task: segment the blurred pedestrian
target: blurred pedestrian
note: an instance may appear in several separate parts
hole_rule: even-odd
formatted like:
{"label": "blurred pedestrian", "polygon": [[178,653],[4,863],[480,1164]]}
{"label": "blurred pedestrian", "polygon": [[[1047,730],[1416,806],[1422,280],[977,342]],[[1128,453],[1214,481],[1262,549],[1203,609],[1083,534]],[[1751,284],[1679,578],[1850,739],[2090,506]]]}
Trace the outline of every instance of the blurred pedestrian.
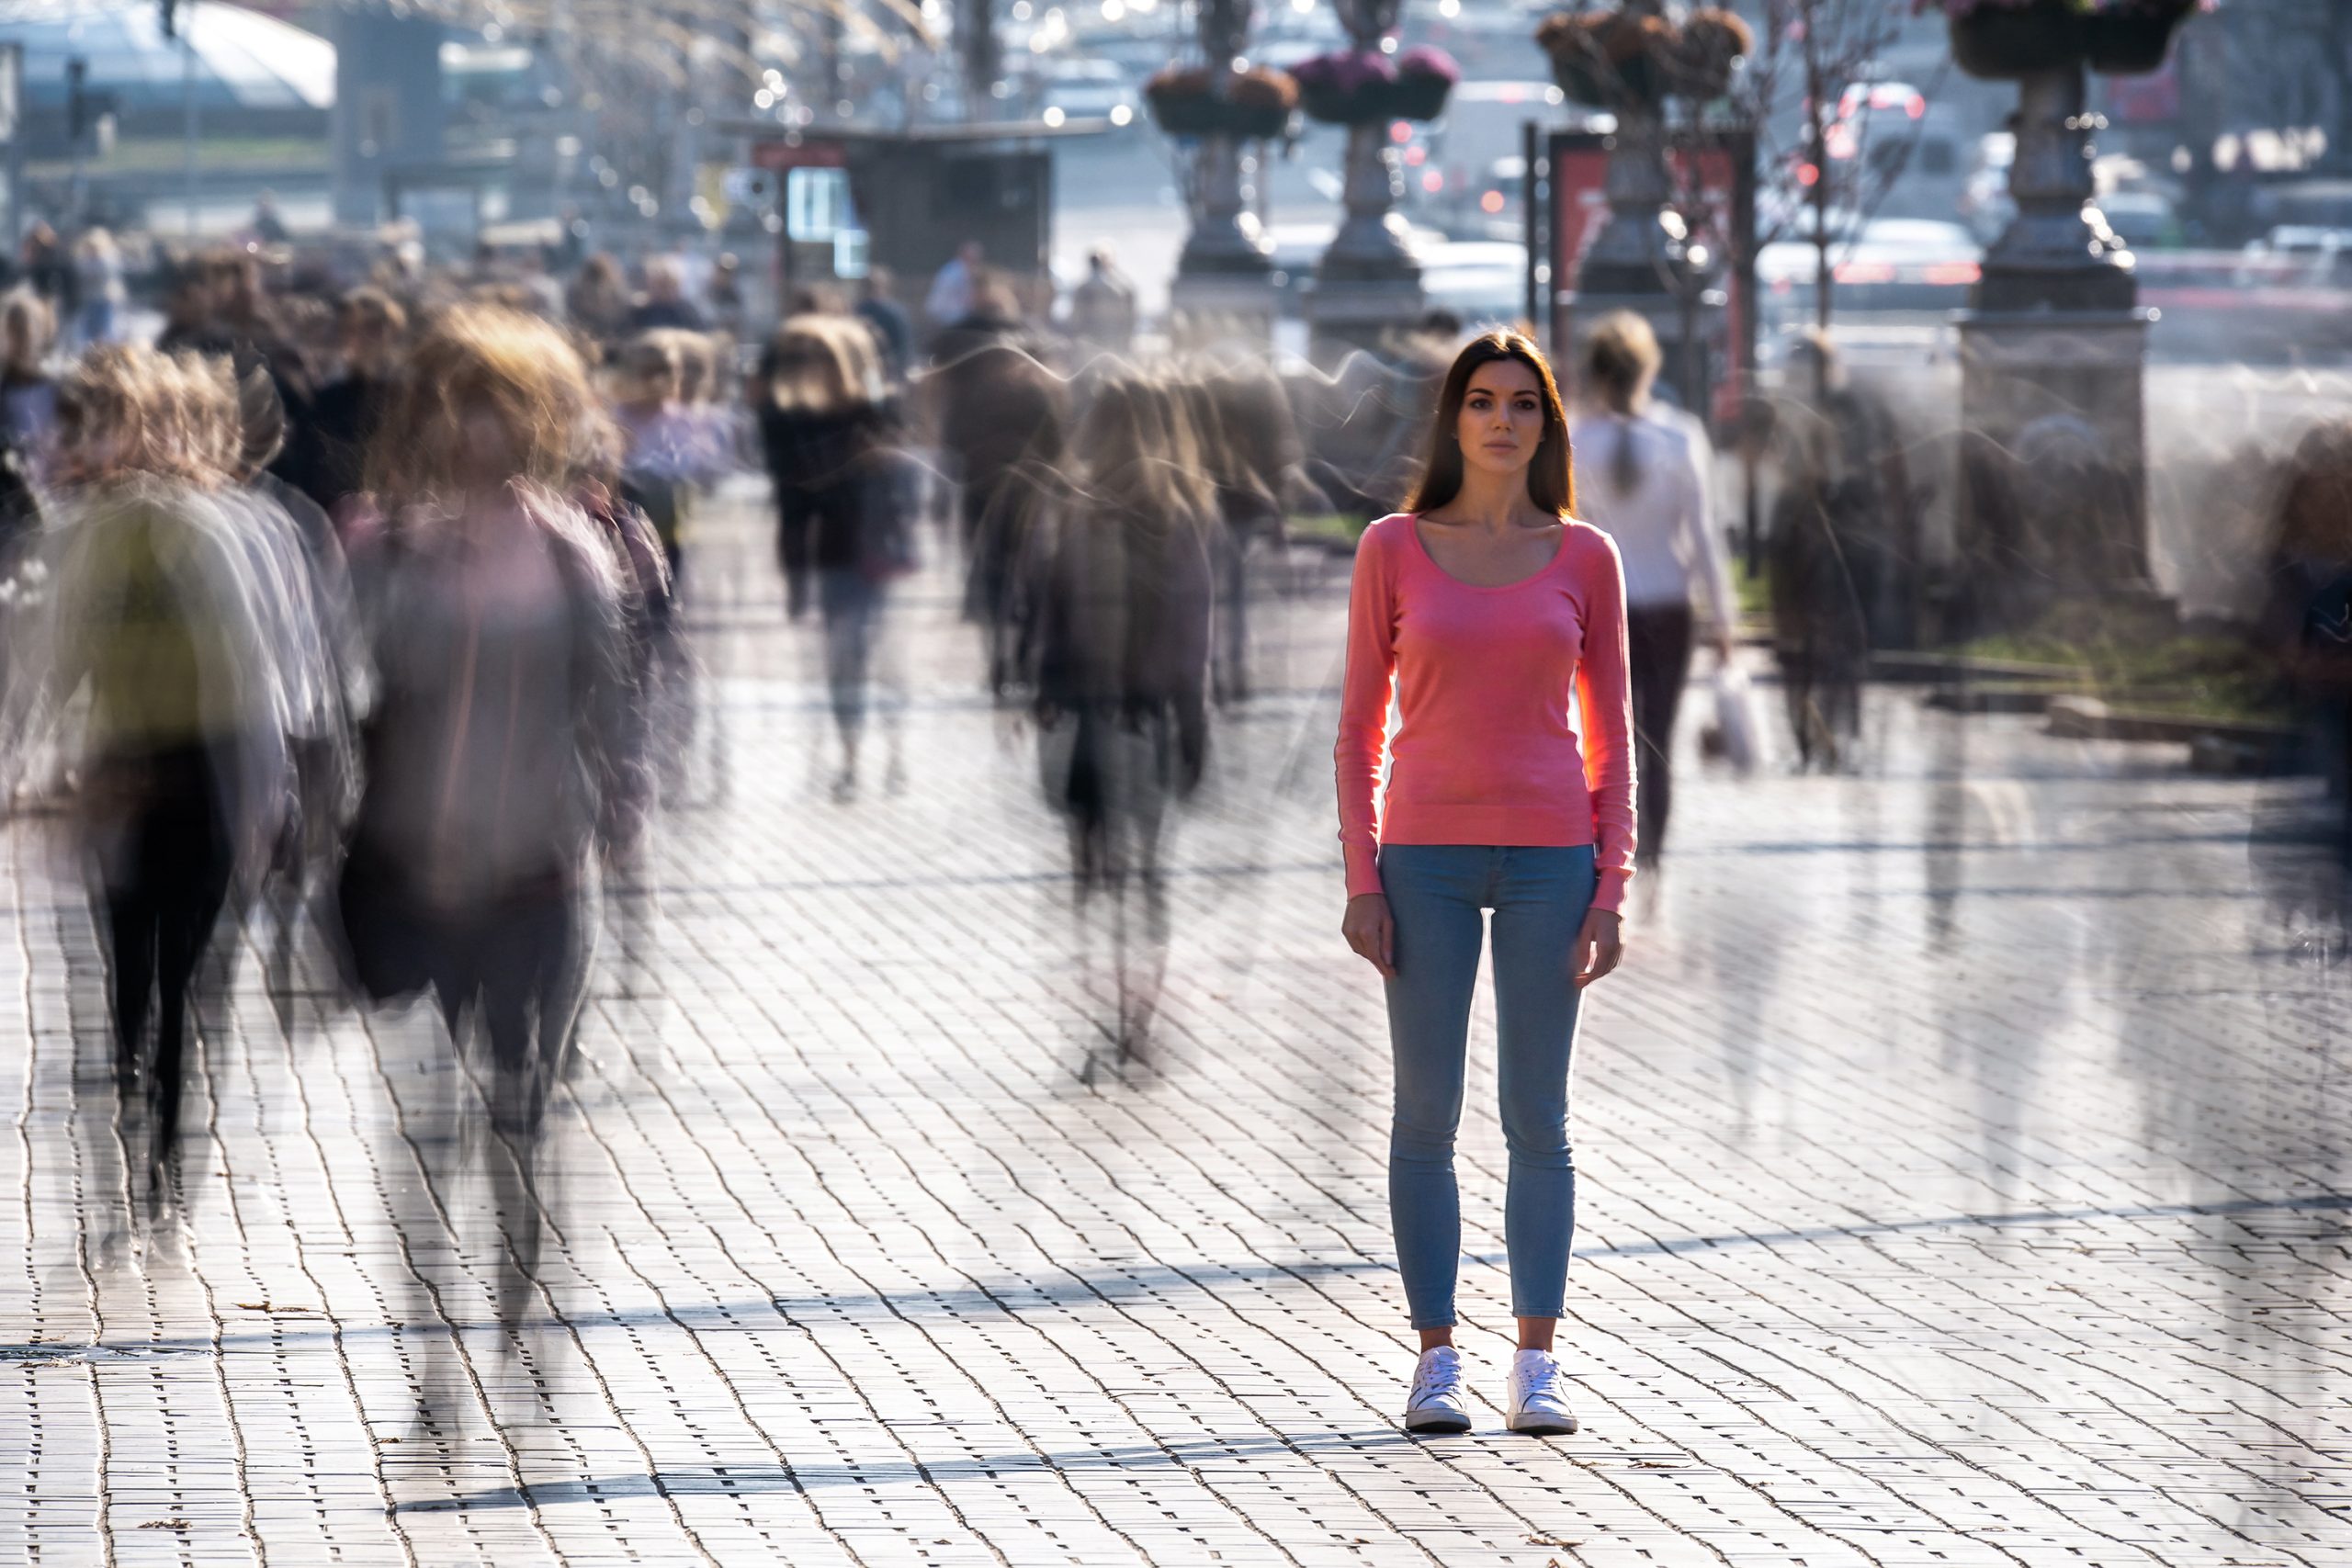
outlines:
{"label": "blurred pedestrian", "polygon": [[54,592],[36,667],[16,672],[6,756],[23,758],[28,716],[79,723],[62,749],[78,761],[80,826],[110,961],[117,1081],[126,1095],[143,1083],[154,1118],[148,1149],[150,1194],[160,1201],[177,1126],[193,983],[223,908],[260,870],[291,791],[288,732],[305,724],[329,683],[304,576],[283,548],[282,518],[248,505],[228,483],[240,437],[235,393],[225,365],[113,344],[86,353],[61,387],[57,479],[67,519],[52,537]]}
{"label": "blurred pedestrian", "polygon": [[740,259],[732,253],[722,253],[714,263],[704,293],[708,328],[740,340],[743,328],[746,307]]}
{"label": "blurred pedestrian", "polygon": [[899,718],[904,697],[885,622],[893,583],[913,569],[918,473],[900,446],[899,419],[871,333],[858,321],[839,314],[787,317],[770,348],[766,375],[769,406],[762,426],[783,515],[797,532],[804,582],[813,580],[824,639],[826,678],[842,759],[831,784],[835,800],[848,802],[859,789],[860,754],[873,690],[883,692],[888,789],[901,787],[905,772]]}
{"label": "blurred pedestrian", "polygon": [[56,428],[58,388],[48,364],[54,335],[54,317],[49,306],[38,296],[19,288],[0,297],[0,443],[21,456],[29,472],[37,472]]}
{"label": "blurred pedestrian", "polygon": [[74,325],[76,348],[114,341],[119,311],[126,298],[123,265],[119,251],[110,232],[103,227],[91,227],[79,237],[74,250],[78,282],[79,311]]}
{"label": "blurred pedestrian", "polygon": [[1132,284],[1118,268],[1108,247],[1095,247],[1088,256],[1088,275],[1072,293],[1069,323],[1072,335],[1084,346],[1096,351],[1123,355],[1132,351],[1136,318],[1136,294]]}
{"label": "blurred pedestrian", "polygon": [[[1567,425],[1549,367],[1527,337],[1499,331],[1476,337],[1459,353],[1441,387],[1419,491],[1405,512],[1375,521],[1362,538],[1353,572],[1337,765],[1348,899],[1343,935],[1385,977],[1396,1074],[1388,1179],[1400,1271],[1422,1350],[1403,1421],[1409,1430],[1462,1431],[1471,1425],[1453,1331],[1461,1225],[1453,1153],[1464,1091],[1468,1028],[1486,908],[1492,908],[1499,1096],[1510,1165],[1505,1230],[1519,1341],[1504,1408],[1511,1429],[1540,1434],[1575,1430],[1553,1348],[1572,1241],[1575,1189],[1566,1100],[1581,988],[1614,969],[1621,954],[1618,912],[1634,865],[1634,786],[1622,569],[1609,536],[1569,516],[1575,497]],[[1385,750],[1391,764],[1385,807],[1377,800]],[[1393,688],[1400,726],[1385,746]]]}
{"label": "blurred pedestrian", "polygon": [[700,334],[661,329],[639,335],[620,353],[618,367],[618,394],[612,412],[622,438],[620,497],[644,513],[661,543],[672,594],[681,592],[684,546],[698,488],[715,479],[723,456],[713,449],[711,426],[686,398],[689,355],[699,357]]}
{"label": "blurred pedestrian", "polygon": [[1162,990],[1169,931],[1161,841],[1170,804],[1195,791],[1205,769],[1211,615],[1215,596],[1210,557],[1218,502],[1186,423],[1186,402],[1171,386],[1121,373],[1095,387],[1074,433],[1071,479],[1036,542],[1041,578],[1024,602],[1046,791],[1069,825],[1081,944],[1099,931],[1109,938],[1114,1016],[1103,1029],[1122,1064],[1144,1055]]}
{"label": "blurred pedestrian", "polygon": [[2352,421],[2335,419],[2313,425],[2300,441],[2288,466],[2269,557],[2268,587],[2259,626],[2260,643],[2272,657],[2303,733],[2307,763],[2324,779],[2336,808],[2328,847],[2342,870],[2352,874]]}
{"label": "blurred pedestrian", "polygon": [[570,500],[584,436],[601,419],[585,367],[562,333],[534,317],[469,304],[438,314],[410,354],[368,458],[381,522],[361,532],[367,616],[379,686],[366,737],[366,784],[338,899],[359,983],[379,1000],[430,988],[455,1042],[478,1020],[492,1066],[492,1118],[503,1132],[537,1132],[586,990],[593,930],[589,870],[597,845],[631,840],[642,824],[629,814],[646,796],[629,779],[628,576],[605,533]]}
{"label": "blurred pedestrian", "polygon": [[332,516],[339,514],[361,488],[364,454],[382,419],[396,367],[405,348],[408,327],[407,312],[395,298],[378,288],[366,286],[345,294],[336,310],[340,372],[320,388],[311,401],[308,424],[292,434],[298,445],[291,475],[312,500]]}
{"label": "blurred pedestrian", "polygon": [[599,345],[616,343],[628,334],[632,306],[625,278],[617,260],[603,252],[588,254],[564,292],[566,318],[583,335]]}
{"label": "blurred pedestrian", "polygon": [[1062,385],[1034,352],[1009,286],[992,275],[982,279],[968,313],[940,336],[935,347],[934,392],[942,447],[960,485],[960,534],[968,563],[963,613],[984,630],[988,689],[1002,695],[1013,677],[1012,634],[1028,534],[1066,458]]}
{"label": "blurred pedestrian", "polygon": [[[300,431],[309,425],[316,378],[311,358],[266,287],[258,256],[222,247],[186,259],[171,299],[167,326],[156,344],[162,350],[229,357],[239,375],[257,363],[266,370],[293,428]],[[281,456],[278,471],[299,481],[301,453]]]}
{"label": "blurred pedestrian", "polygon": [[673,329],[695,332],[707,331],[708,324],[702,311],[685,298],[682,263],[676,257],[660,256],[648,261],[645,266],[646,294],[631,310],[627,319],[627,330],[633,334],[659,329]]}
{"label": "blurred pedestrian", "polygon": [[72,321],[77,303],[77,279],[69,249],[48,221],[36,220],[26,231],[18,249],[19,278],[22,284],[51,309],[52,314]]}
{"label": "blurred pedestrian", "polygon": [[282,244],[291,238],[291,233],[279,211],[275,192],[265,188],[259,195],[249,226],[255,238],[266,244]]}
{"label": "blurred pedestrian", "polygon": [[1653,867],[1662,853],[1672,802],[1673,736],[1696,637],[1695,603],[1702,598],[1718,660],[1731,658],[1737,605],[1712,516],[1709,481],[1685,428],[1655,409],[1649,396],[1663,358],[1653,331],[1641,316],[1620,310],[1600,320],[1586,341],[1582,377],[1587,406],[1570,428],[1572,449],[1584,457],[1578,489],[1583,519],[1609,534],[1618,547],[1625,579],[1626,624],[1636,757],[1641,861]]}
{"label": "blurred pedestrian", "polygon": [[224,493],[244,507],[247,539],[262,550],[255,568],[300,581],[291,598],[308,601],[311,610],[302,663],[313,683],[286,688],[292,700],[285,718],[289,789],[284,818],[260,872],[257,901],[273,917],[267,988],[290,1037],[300,1026],[291,991],[296,947],[314,897],[322,892],[356,802],[359,780],[354,730],[368,705],[372,674],[345,554],[327,513],[308,494],[270,470],[288,434],[284,409],[266,373],[256,364],[234,378],[237,447],[230,460],[231,486]]}
{"label": "blurred pedestrian", "polygon": [[978,241],[967,240],[936,272],[924,299],[925,320],[934,331],[948,327],[973,312],[985,263],[984,252]]}
{"label": "blurred pedestrian", "polygon": [[892,296],[896,279],[888,268],[874,265],[861,282],[855,313],[874,333],[881,355],[884,371],[893,386],[903,385],[912,366],[915,347],[912,324],[904,308]]}
{"label": "blurred pedestrian", "polygon": [[1781,483],[1770,519],[1770,579],[1776,652],[1801,768],[1837,769],[1850,762],[1860,728],[1860,694],[1875,628],[1891,631],[1883,607],[1907,572],[1902,515],[1911,502],[1900,439],[1883,403],[1851,387],[1834,344],[1824,333],[1809,332],[1791,357],[1787,403],[1779,411]]}

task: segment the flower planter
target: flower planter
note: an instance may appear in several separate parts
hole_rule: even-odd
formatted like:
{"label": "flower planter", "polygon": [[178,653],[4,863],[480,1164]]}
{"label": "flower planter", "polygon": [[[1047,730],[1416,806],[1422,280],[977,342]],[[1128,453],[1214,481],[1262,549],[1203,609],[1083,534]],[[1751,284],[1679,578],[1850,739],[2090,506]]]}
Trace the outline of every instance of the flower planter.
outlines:
{"label": "flower planter", "polygon": [[1569,100],[1593,107],[1620,110],[1630,105],[1655,105],[1660,97],[1664,73],[1646,53],[1614,63],[1587,55],[1554,55],[1554,80]]}
{"label": "flower planter", "polygon": [[2086,60],[2091,71],[2105,74],[2144,74],[2162,67],[2178,16],[2092,14],[2081,18]]}
{"label": "flower planter", "polygon": [[1376,50],[1356,50],[1318,57],[1300,63],[1294,71],[1302,111],[1317,122],[1343,126],[1385,122],[1397,118],[1427,120],[1441,116],[1457,75],[1450,59],[1431,51],[1408,51],[1403,61],[1394,64]]}
{"label": "flower planter", "polygon": [[1203,94],[1152,94],[1148,100],[1156,123],[1169,135],[1197,137],[1226,135],[1243,140],[1272,139],[1283,135],[1288,128],[1289,111],[1278,105],[1220,99]]}
{"label": "flower planter", "polygon": [[2035,72],[2067,66],[2082,60],[2085,51],[2084,17],[2062,1],[2021,9],[1983,7],[1948,21],[1953,61],[1968,75],[1989,80],[2015,80]]}
{"label": "flower planter", "polygon": [[1386,85],[1377,84],[1347,88],[1300,82],[1300,111],[1308,118],[1321,124],[1347,126],[1381,117],[1381,107],[1374,95]]}
{"label": "flower planter", "polygon": [[1432,120],[1442,115],[1453,84],[1448,78],[1432,73],[1407,73],[1399,75],[1388,90],[1386,117],[1417,120]]}

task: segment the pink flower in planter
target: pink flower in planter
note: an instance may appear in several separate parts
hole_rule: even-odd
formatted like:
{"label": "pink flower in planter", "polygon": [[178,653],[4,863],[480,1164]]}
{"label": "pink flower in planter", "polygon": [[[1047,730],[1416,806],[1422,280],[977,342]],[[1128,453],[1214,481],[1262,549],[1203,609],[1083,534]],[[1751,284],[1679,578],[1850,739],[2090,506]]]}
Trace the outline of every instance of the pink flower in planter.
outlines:
{"label": "pink flower in planter", "polygon": [[1351,96],[1374,85],[1393,83],[1397,77],[1397,68],[1385,53],[1370,51],[1343,51],[1314,57],[1294,65],[1291,73],[1304,92],[1336,96]]}
{"label": "pink flower in planter", "polygon": [[1442,50],[1425,45],[1407,49],[1396,58],[1395,70],[1397,76],[1420,75],[1439,78],[1450,85],[1457,85],[1461,79],[1460,68],[1454,60]]}

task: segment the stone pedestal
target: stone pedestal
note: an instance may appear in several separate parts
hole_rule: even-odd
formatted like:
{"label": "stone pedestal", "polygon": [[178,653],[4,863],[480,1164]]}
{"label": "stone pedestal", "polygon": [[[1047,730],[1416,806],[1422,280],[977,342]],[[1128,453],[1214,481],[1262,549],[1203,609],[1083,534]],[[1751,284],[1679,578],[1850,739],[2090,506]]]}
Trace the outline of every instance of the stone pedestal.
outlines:
{"label": "stone pedestal", "polygon": [[1170,283],[1169,333],[1171,345],[1186,351],[1233,345],[1261,354],[1270,346],[1280,306],[1279,292],[1265,274],[1225,273],[1187,274],[1181,271]]}
{"label": "stone pedestal", "polygon": [[1247,206],[1250,193],[1243,179],[1241,142],[1231,135],[1203,137],[1195,155],[1195,209],[1192,230],[1179,261],[1179,276],[1205,278],[1218,276],[1261,277],[1272,270],[1272,243]]}
{"label": "stone pedestal", "polygon": [[1385,121],[1349,127],[1343,189],[1344,221],[1317,265],[1314,288],[1307,299],[1312,356],[1321,365],[1338,360],[1352,350],[1375,348],[1385,336],[1412,328],[1424,310],[1419,267],[1406,245],[1407,225],[1394,207],[1401,189]]}
{"label": "stone pedestal", "polygon": [[2064,603],[2120,604],[2162,612],[2148,561],[2143,381],[2148,312],[2137,310],[2098,311],[1976,310],[1960,315],[1962,446],[1959,467],[1959,601],[1971,632],[2030,626]]}
{"label": "stone pedestal", "polygon": [[1578,290],[1590,295],[1640,297],[1669,296],[1680,261],[1677,238],[1666,226],[1666,211],[1674,190],[1667,161],[1666,129],[1661,114],[1653,107],[1628,107],[1611,141],[1604,189],[1611,213],[1580,263],[1576,281]]}
{"label": "stone pedestal", "polygon": [[1957,525],[1960,577],[1953,598],[1965,632],[1984,633],[2047,623],[2056,608],[2078,618],[2144,613],[2152,625],[2168,614],[2149,572],[2143,389],[2147,312],[2136,308],[2136,280],[2127,254],[2092,207],[2092,118],[2085,107],[2085,65],[2077,59],[2020,73],[2016,157],[2009,180],[2018,216],[1987,250],[1970,309],[1958,317],[1963,374]]}

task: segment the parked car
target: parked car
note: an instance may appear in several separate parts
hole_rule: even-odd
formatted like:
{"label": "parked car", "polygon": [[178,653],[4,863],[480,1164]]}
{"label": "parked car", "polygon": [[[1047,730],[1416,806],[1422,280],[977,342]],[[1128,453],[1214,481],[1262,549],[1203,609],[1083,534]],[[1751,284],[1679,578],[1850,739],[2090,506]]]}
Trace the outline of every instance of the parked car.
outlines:
{"label": "parked car", "polygon": [[1120,66],[1107,60],[1082,57],[1056,60],[1043,71],[1039,92],[1040,110],[1057,110],[1068,119],[1104,119],[1122,128],[1140,120],[1139,97],[1128,74]]}
{"label": "parked car", "polygon": [[1421,266],[1421,287],[1428,308],[1448,310],[1460,318],[1466,332],[1519,324],[1525,315],[1527,253],[1523,243],[1489,241],[1448,241],[1420,244],[1416,253]]}
{"label": "parked car", "polygon": [[2096,204],[2111,231],[2133,251],[2177,248],[2182,243],[2182,229],[2174,202],[2162,193],[2151,190],[2115,191],[2098,198]]}
{"label": "parked car", "polygon": [[[1981,247],[1968,229],[1953,221],[1902,218],[1883,218],[1868,220],[1850,240],[1833,241],[1830,249],[1834,309],[1838,315],[1885,312],[1939,312],[1962,307],[1981,273]],[[1760,318],[1769,327],[1813,318],[1817,254],[1810,241],[1799,238],[1774,242],[1760,250],[1756,265]]]}

